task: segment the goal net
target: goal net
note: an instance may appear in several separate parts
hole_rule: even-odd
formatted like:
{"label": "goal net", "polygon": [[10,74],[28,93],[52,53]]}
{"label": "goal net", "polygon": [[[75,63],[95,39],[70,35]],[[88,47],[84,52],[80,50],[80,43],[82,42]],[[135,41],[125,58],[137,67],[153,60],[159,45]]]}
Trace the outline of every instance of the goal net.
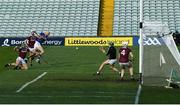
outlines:
{"label": "goal net", "polygon": [[165,23],[153,21],[146,21],[144,22],[143,33],[143,64],[142,62],[143,68],[143,83],[144,85],[157,86],[163,86],[167,85],[167,83],[166,79],[169,78],[170,75],[172,70],[176,70],[176,74],[180,74],[180,55],[173,38],[172,35],[172,34],[169,29],[167,24]]}

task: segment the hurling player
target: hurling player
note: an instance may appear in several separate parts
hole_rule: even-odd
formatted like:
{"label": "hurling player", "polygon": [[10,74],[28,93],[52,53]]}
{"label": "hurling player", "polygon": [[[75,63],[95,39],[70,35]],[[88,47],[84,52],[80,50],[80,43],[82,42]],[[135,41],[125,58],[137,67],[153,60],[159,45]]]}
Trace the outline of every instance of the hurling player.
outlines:
{"label": "hurling player", "polygon": [[37,53],[38,51],[38,59],[36,61],[40,63],[40,59],[42,54],[44,53],[44,48],[43,50],[42,44],[45,40],[46,41],[50,34],[50,32],[42,32],[38,35],[37,33],[34,33],[34,35],[36,38],[35,45],[34,43],[34,48],[36,51]]}
{"label": "hurling player", "polygon": [[[133,54],[131,49],[129,48],[128,47],[128,42],[124,42],[123,41],[122,46],[119,50],[119,64],[121,67],[121,78],[119,79],[123,80],[124,75],[124,71],[127,67],[129,70],[129,72],[132,80],[134,80],[133,73],[133,69],[132,64]],[[130,56],[131,59],[129,59]]]}
{"label": "hurling player", "polygon": [[99,75],[100,75],[101,71],[102,71],[104,66],[107,65],[109,65],[112,70],[116,72],[120,73],[118,69],[114,67],[114,63],[115,64],[117,60],[116,55],[116,48],[114,47],[114,43],[112,42],[109,43],[109,48],[107,52],[107,54],[106,52],[103,48],[102,46],[100,49],[101,51],[107,55],[105,56],[108,56],[108,60],[107,58],[100,66],[96,74]]}
{"label": "hurling player", "polygon": [[29,56],[28,57],[30,65],[32,66],[32,61],[36,55],[36,51],[34,47],[35,41],[36,43],[35,36],[33,36],[34,31],[33,31],[30,36],[26,39],[26,45],[27,45],[30,52],[29,51]]}
{"label": "hurling player", "polygon": [[27,64],[25,60],[26,56],[29,51],[29,49],[24,45],[26,44],[22,44],[21,47],[17,47],[17,45],[14,49],[17,53],[18,51],[18,56],[15,63],[9,63],[4,66],[7,67],[14,67],[14,69],[18,69],[19,68],[23,70],[27,70],[28,68]]}

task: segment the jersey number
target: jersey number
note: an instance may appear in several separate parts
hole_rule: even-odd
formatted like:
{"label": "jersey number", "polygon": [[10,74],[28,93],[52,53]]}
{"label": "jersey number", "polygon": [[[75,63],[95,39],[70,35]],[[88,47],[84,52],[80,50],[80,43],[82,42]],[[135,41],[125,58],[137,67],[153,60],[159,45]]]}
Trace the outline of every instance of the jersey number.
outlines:
{"label": "jersey number", "polygon": [[123,55],[127,54],[126,53],[125,50],[122,50],[121,53]]}

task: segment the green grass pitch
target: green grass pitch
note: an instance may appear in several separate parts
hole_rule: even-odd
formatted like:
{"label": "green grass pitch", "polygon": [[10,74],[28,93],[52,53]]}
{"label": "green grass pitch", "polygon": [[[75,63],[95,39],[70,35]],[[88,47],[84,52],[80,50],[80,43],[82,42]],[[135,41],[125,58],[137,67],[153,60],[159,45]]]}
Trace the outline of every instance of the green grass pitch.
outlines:
{"label": "green grass pitch", "polygon": [[[40,104],[96,104],[125,104],[123,103],[133,104],[135,101],[136,94],[138,87],[138,81],[130,81],[128,72],[126,71],[125,77],[126,81],[119,81],[119,76],[116,72],[115,74],[107,65],[104,69],[102,75],[98,76],[92,76],[97,70],[99,66],[106,58],[106,56],[98,50],[98,47],[80,47],[77,51],[75,47],[54,47],[45,47],[45,53],[44,57],[48,62],[48,64],[42,62],[42,64],[38,64],[34,62],[33,66],[26,71],[10,70],[3,67],[7,62],[11,62],[15,61],[17,54],[13,51],[13,47],[0,47],[0,96],[0,104],[9,104],[13,103],[21,104],[19,103],[27,104],[31,104],[35,103]],[[140,96],[140,103],[180,103],[180,94],[180,90],[168,90],[161,87],[150,87],[142,86],[142,92]],[[133,52],[135,56],[134,65],[134,73],[136,78],[138,78],[138,47],[133,47]],[[44,72],[48,73],[33,83],[26,86],[23,90],[18,93],[16,92],[20,87],[36,78]],[[115,67],[119,68],[118,63]]]}

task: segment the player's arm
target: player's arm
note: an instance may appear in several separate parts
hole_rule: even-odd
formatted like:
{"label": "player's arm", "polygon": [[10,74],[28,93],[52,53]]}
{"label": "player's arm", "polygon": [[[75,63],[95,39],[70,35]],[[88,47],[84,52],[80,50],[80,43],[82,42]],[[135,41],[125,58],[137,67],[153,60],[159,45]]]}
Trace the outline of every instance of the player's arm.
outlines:
{"label": "player's arm", "polygon": [[39,39],[44,38],[36,33],[35,36]]}
{"label": "player's arm", "polygon": [[39,35],[36,31],[35,32],[34,30],[32,35],[39,39],[43,38],[43,37]]}
{"label": "player's arm", "polygon": [[130,53],[130,60],[133,61],[134,59],[133,53],[131,51]]}
{"label": "player's arm", "polygon": [[112,50],[109,46],[107,53],[106,52],[106,56],[108,56]]}
{"label": "player's arm", "polygon": [[25,38],[25,45],[28,46],[29,42],[29,36],[26,40]]}
{"label": "player's arm", "polygon": [[117,60],[120,58],[121,54],[121,50],[119,50],[119,52]]}
{"label": "player's arm", "polygon": [[15,51],[19,53],[20,51],[20,47],[16,46],[14,47],[14,51]]}
{"label": "player's arm", "polygon": [[104,48],[103,47],[102,45],[100,48],[99,46],[99,49],[102,53],[106,54],[106,52]]}
{"label": "player's arm", "polygon": [[42,37],[42,38],[45,42],[47,39],[47,37]]}

